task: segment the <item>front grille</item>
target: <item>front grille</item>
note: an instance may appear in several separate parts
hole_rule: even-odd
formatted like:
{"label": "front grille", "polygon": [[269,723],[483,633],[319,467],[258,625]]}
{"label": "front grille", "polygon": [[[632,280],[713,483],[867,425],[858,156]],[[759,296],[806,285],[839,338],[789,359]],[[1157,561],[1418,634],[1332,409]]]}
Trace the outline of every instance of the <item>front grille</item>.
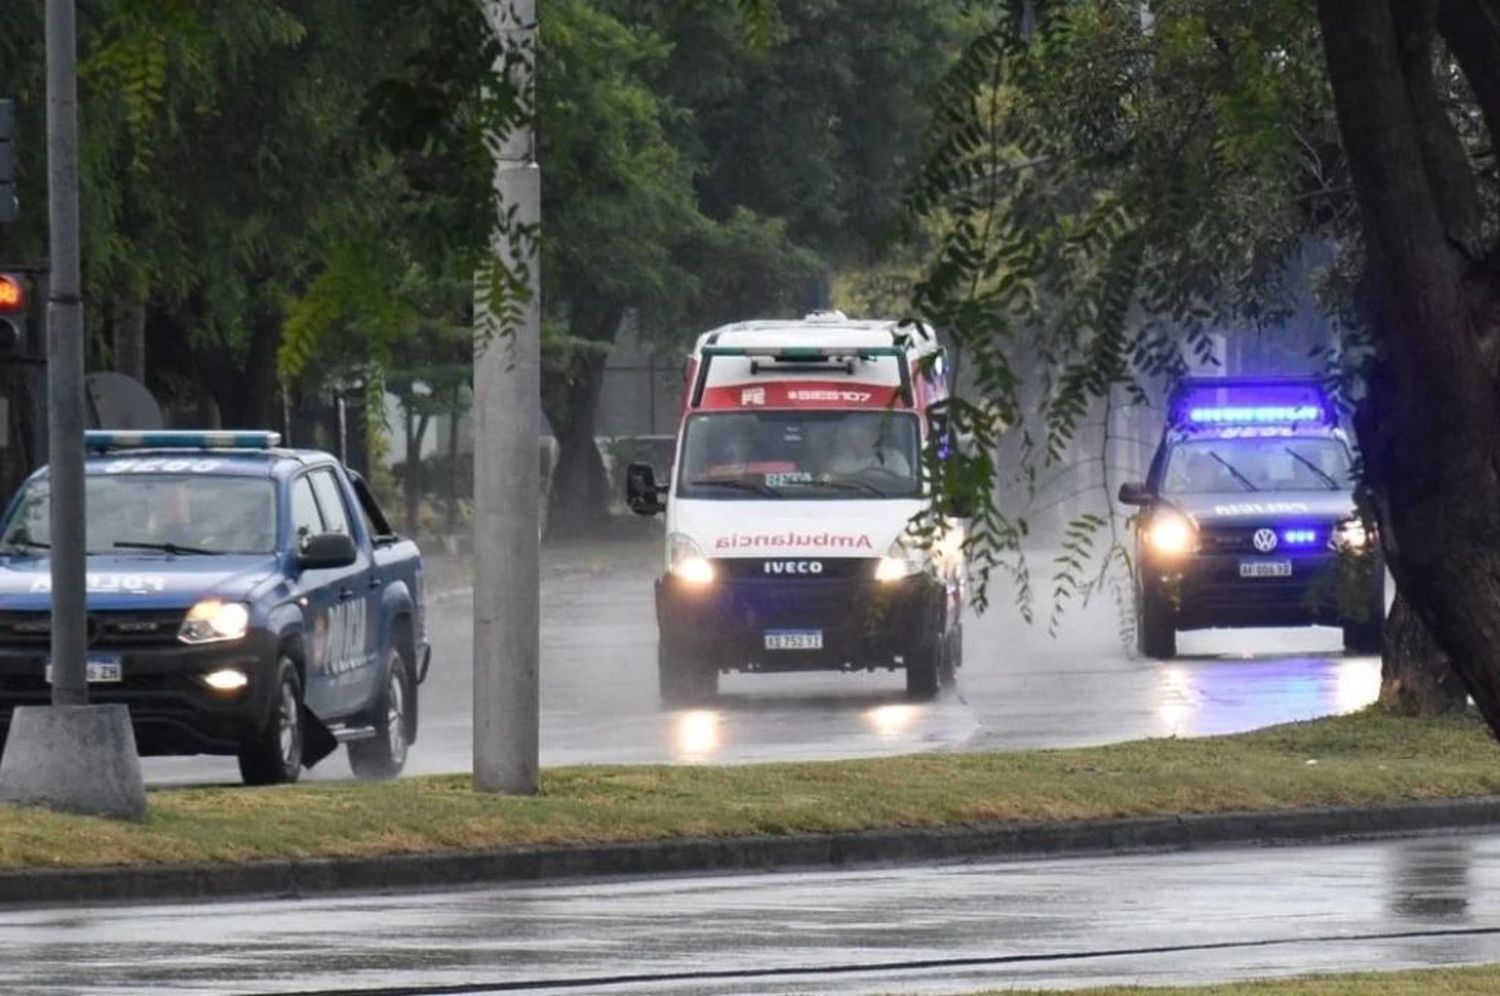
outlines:
{"label": "front grille", "polygon": [[[88,613],[89,650],[123,650],[177,645],[177,635],[185,615],[182,609],[146,611],[104,611]],[[49,612],[0,612],[0,649],[33,649],[44,652],[50,645],[51,631],[51,617]]]}
{"label": "front grille", "polygon": [[772,558],[726,558],[713,561],[715,568],[726,577],[741,580],[769,580],[795,582],[858,578],[873,579],[879,560],[867,558],[832,557],[793,557]]}
{"label": "front grille", "polygon": [[[1255,534],[1264,528],[1276,532],[1277,544],[1270,554],[1280,556],[1327,552],[1331,529],[1326,524],[1310,525],[1280,523],[1239,526],[1204,526],[1199,531],[1201,551],[1207,553],[1265,555],[1253,545]],[[1293,544],[1285,540],[1287,530],[1299,530],[1311,535],[1302,542]]]}

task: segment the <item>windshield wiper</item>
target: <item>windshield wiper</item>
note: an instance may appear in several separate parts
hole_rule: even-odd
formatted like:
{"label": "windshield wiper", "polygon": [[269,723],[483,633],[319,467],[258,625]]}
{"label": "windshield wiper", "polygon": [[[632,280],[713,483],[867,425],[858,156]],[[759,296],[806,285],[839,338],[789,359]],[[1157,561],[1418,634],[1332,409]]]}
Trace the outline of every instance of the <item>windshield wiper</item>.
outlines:
{"label": "windshield wiper", "polygon": [[713,486],[722,487],[749,492],[768,497],[782,497],[782,492],[768,485],[737,479],[695,478],[685,482],[690,486]]}
{"label": "windshield wiper", "polygon": [[116,548],[160,551],[175,555],[181,554],[196,555],[214,555],[215,551],[189,546],[184,546],[168,542],[117,541],[112,544]]}
{"label": "windshield wiper", "polygon": [[31,539],[23,532],[10,539],[3,544],[4,549],[51,549],[51,544]]}
{"label": "windshield wiper", "polygon": [[827,480],[823,481],[802,482],[809,487],[818,487],[849,491],[859,491],[880,498],[889,498],[893,496],[867,482],[856,480]]}
{"label": "windshield wiper", "polygon": [[1341,490],[1337,480],[1306,457],[1290,447],[1284,447],[1286,452],[1320,477],[1326,484],[1329,490]]}
{"label": "windshield wiper", "polygon": [[1252,483],[1247,477],[1215,451],[1209,451],[1208,455],[1228,470],[1231,475],[1245,487],[1248,491],[1256,491],[1260,490],[1257,486]]}

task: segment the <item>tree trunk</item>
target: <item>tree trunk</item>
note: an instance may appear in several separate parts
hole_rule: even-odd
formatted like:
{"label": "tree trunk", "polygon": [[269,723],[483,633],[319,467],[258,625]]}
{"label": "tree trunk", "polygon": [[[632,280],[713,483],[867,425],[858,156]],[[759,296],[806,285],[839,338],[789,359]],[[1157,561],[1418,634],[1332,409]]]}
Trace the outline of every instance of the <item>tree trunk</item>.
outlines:
{"label": "tree trunk", "polygon": [[428,415],[416,415],[409,406],[405,406],[405,430],[406,449],[405,472],[403,476],[403,496],[405,507],[405,529],[408,536],[417,537],[421,501],[424,488],[424,471],[421,451],[428,425]]}
{"label": "tree trunk", "polygon": [[1467,692],[1448,659],[1411,607],[1399,589],[1386,624],[1383,650],[1380,704],[1390,710],[1408,715],[1433,716],[1463,709],[1467,701]]}
{"label": "tree trunk", "polygon": [[573,348],[563,369],[550,369],[543,386],[543,406],[558,443],[557,461],[552,474],[548,498],[546,525],[548,535],[571,535],[597,533],[608,521],[608,484],[604,464],[596,442],[596,419],[608,354],[623,319],[624,308],[609,303],[591,303],[582,298],[573,305],[573,331],[587,344]]}
{"label": "tree trunk", "polygon": [[458,532],[459,472],[458,467],[459,437],[459,424],[462,413],[462,386],[454,386],[452,394],[452,400],[449,411],[449,420],[446,493],[446,532],[451,536]]}
{"label": "tree trunk", "polygon": [[560,403],[549,406],[548,416],[556,436],[558,447],[548,498],[547,528],[550,535],[574,535],[595,533],[604,525],[608,512],[607,476],[595,435],[596,417],[606,358],[602,355],[584,355],[573,363],[574,376],[566,386],[554,393],[560,396]]}
{"label": "tree trunk", "polygon": [[203,383],[208,386],[217,405],[223,427],[231,429],[271,429],[280,424],[280,393],[276,371],[276,355],[280,340],[280,317],[266,313],[252,318],[250,345],[241,361],[227,345],[202,348],[198,353],[198,369]]}
{"label": "tree trunk", "polygon": [[146,327],[147,313],[144,301],[131,297],[115,299],[114,303],[112,352],[113,356],[113,369],[144,383],[145,377]]}
{"label": "tree trunk", "polygon": [[1358,199],[1372,281],[1377,358],[1358,425],[1365,464],[1376,498],[1382,542],[1397,585],[1451,662],[1493,731],[1500,735],[1500,518],[1500,441],[1496,375],[1497,287],[1492,271],[1472,256],[1477,219],[1466,216],[1468,195],[1454,195],[1474,185],[1468,166],[1451,155],[1453,126],[1432,90],[1432,31],[1436,4],[1393,3],[1389,0],[1319,0],[1319,16],[1342,137]]}

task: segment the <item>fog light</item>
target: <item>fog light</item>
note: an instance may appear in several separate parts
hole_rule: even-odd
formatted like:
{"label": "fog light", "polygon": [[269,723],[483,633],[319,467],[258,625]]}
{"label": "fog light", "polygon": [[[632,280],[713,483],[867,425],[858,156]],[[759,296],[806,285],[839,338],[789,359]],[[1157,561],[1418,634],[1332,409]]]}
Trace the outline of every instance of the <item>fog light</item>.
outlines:
{"label": "fog light", "polygon": [[203,676],[202,680],[207,686],[216,691],[225,692],[239,691],[248,685],[248,676],[242,671],[235,669],[222,669]]}

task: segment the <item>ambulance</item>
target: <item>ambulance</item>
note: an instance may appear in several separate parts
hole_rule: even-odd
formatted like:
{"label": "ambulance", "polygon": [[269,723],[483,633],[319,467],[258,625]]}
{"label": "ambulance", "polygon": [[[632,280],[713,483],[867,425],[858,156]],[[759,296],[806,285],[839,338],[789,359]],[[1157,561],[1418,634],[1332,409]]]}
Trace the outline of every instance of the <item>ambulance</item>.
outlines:
{"label": "ambulance", "polygon": [[666,515],[665,553],[656,589],[660,693],[665,706],[699,703],[716,696],[720,673],[903,670],[908,697],[933,698],[961,664],[964,563],[959,525],[934,542],[918,543],[909,526],[927,503],[921,456],[934,430],[932,408],[950,395],[945,353],[930,328],[908,323],[851,320],[837,312],[818,312],[799,320],[751,321],[722,327],[700,335],[685,367],[683,407],[670,480],[658,483],[651,465],[633,464],[627,470],[627,502],[638,515]]}

